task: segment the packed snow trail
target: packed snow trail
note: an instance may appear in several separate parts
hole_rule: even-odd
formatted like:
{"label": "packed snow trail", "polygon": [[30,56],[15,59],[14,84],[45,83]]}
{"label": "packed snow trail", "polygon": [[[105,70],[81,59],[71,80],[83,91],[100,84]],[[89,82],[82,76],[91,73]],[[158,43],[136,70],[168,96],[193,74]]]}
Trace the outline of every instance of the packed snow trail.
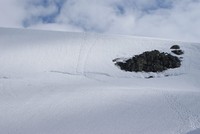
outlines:
{"label": "packed snow trail", "polygon": [[[147,38],[127,36],[94,34],[45,31],[16,29],[0,28],[0,133],[4,134],[20,134],[24,133],[35,134],[78,134],[145,134],[195,134],[199,132],[200,126],[200,52],[200,43],[195,43]],[[128,58],[146,51],[158,49],[157,50],[170,53],[170,46],[177,44],[184,50],[182,65],[180,68],[168,70],[162,73],[135,73],[121,71],[118,67],[115,66],[112,60],[116,58]],[[156,77],[152,79],[144,79],[150,75]]]}

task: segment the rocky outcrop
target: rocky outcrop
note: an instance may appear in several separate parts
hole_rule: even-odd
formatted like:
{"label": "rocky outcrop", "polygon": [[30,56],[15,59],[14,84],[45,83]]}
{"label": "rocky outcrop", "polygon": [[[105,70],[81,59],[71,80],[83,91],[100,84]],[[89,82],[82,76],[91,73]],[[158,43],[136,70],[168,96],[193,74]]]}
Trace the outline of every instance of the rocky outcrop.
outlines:
{"label": "rocky outcrop", "polygon": [[173,45],[173,47],[172,45],[170,49],[180,49],[180,46],[178,45]]}
{"label": "rocky outcrop", "polygon": [[115,61],[115,65],[116,65],[122,70],[132,72],[161,72],[168,69],[173,68],[177,68],[181,66],[181,61],[179,58],[168,53],[160,52],[158,50],[154,50],[152,51],[147,51],[139,55],[135,55],[135,56],[129,59],[127,59],[123,61],[113,60],[114,63]]}
{"label": "rocky outcrop", "polygon": [[177,55],[181,55],[185,53],[181,50],[172,50],[171,52]]}
{"label": "rocky outcrop", "polygon": [[174,45],[169,49],[172,49],[171,52],[177,55],[181,55],[185,53],[181,50],[179,45]]}

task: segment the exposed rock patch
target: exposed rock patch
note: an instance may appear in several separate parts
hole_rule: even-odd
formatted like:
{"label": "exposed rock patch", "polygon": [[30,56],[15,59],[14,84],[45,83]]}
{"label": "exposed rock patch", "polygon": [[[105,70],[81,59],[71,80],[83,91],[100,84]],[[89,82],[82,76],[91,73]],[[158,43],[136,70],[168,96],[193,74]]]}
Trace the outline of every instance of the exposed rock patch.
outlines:
{"label": "exposed rock patch", "polygon": [[185,53],[181,50],[172,50],[171,52],[177,55],[181,55]]}
{"label": "exposed rock patch", "polygon": [[180,49],[180,46],[178,45],[174,45],[169,49]]}
{"label": "exposed rock patch", "polygon": [[179,45],[174,45],[169,49],[172,49],[171,52],[177,55],[181,55],[185,53],[181,50]]}
{"label": "exposed rock patch", "polygon": [[161,72],[168,69],[173,68],[177,68],[181,66],[181,61],[179,58],[179,57],[171,55],[171,54],[163,52],[159,52],[158,50],[155,50],[151,51],[147,51],[141,54],[137,55],[134,56],[134,57],[127,59],[123,61],[113,60],[114,63],[115,61],[115,65],[116,65],[122,70],[132,72]]}

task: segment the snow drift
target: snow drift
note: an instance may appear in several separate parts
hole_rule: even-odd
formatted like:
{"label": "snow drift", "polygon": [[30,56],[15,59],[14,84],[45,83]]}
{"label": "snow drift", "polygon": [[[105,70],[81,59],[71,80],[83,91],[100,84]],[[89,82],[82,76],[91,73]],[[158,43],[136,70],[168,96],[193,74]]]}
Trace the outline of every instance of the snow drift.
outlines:
{"label": "snow drift", "polygon": [[[106,35],[87,33],[76,33],[45,31],[15,29],[1,28],[0,31],[0,127],[0,133],[12,133],[19,134],[24,133],[59,134],[63,134],[67,133],[72,134],[91,134],[126,134],[130,133],[151,134],[183,134],[195,132],[200,126],[200,52],[200,43],[195,43],[138,37],[111,35]],[[132,57],[146,51],[157,50],[164,52],[171,53],[170,46],[178,44],[184,52],[181,68],[171,69],[158,73],[140,73],[126,72],[121,70],[115,66],[112,60],[116,58]],[[143,79],[149,75],[156,77],[152,79]]]}

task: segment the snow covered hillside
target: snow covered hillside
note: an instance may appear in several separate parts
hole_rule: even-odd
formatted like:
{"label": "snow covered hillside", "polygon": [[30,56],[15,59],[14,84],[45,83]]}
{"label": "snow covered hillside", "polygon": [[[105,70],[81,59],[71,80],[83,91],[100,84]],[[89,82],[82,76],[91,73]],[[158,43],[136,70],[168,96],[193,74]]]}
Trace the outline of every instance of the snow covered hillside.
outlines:
{"label": "snow covered hillside", "polygon": [[[0,28],[0,133],[3,134],[102,134],[195,134],[200,133],[200,48],[200,43],[195,43],[138,37],[81,33],[58,32],[31,30]],[[144,51],[157,50],[170,53],[170,46],[178,44],[184,52],[181,67],[165,71],[161,73],[143,73],[126,72],[121,70],[113,64],[113,59],[131,57],[135,55],[143,53]],[[146,79],[147,76],[155,76],[151,79]]]}

